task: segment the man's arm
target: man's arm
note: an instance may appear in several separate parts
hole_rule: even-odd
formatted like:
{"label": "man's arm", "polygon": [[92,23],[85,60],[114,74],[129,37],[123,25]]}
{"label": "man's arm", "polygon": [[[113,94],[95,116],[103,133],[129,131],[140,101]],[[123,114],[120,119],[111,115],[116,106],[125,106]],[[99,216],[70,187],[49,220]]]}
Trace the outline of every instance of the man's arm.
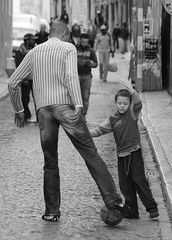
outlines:
{"label": "man's arm", "polygon": [[30,66],[29,53],[28,53],[23,60],[16,70],[14,72],[10,78],[8,85],[9,93],[10,98],[15,112],[18,113],[23,111],[23,106],[21,98],[21,90],[20,83],[27,77],[31,70],[30,71]]}
{"label": "man's arm", "polygon": [[96,68],[98,65],[97,57],[95,52],[92,48],[90,51],[90,65],[88,65],[92,68]]}
{"label": "man's arm", "polygon": [[98,126],[95,128],[91,130],[90,131],[91,136],[94,137],[98,137],[105,134],[112,132],[112,129],[109,118],[107,119]]}
{"label": "man's arm", "polygon": [[66,69],[66,77],[65,82],[67,87],[73,103],[75,107],[78,106],[84,107],[83,106],[81,92],[79,79],[78,75],[77,62],[77,54],[75,46],[71,45],[71,47],[67,54],[66,58],[65,67],[66,65],[65,71]]}

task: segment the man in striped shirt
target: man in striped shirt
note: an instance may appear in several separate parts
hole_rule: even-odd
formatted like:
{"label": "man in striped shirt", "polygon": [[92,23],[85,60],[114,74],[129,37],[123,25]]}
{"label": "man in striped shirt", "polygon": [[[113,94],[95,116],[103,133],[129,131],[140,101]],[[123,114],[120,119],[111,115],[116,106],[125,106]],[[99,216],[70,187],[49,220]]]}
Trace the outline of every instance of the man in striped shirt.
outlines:
{"label": "man in striped shirt", "polygon": [[59,126],[61,125],[69,137],[75,147],[84,159],[87,166],[101,193],[106,206],[110,209],[118,208],[122,211],[123,207],[121,198],[117,192],[115,184],[105,164],[99,155],[90,134],[81,112],[82,110],[82,100],[80,86],[77,69],[77,54],[75,46],[68,42],[70,35],[67,25],[61,22],[54,21],[50,30],[50,38],[44,43],[37,46],[27,54],[19,66],[12,75],[9,82],[9,90],[11,101],[15,111],[16,123],[18,127],[24,127],[24,117],[23,106],[21,101],[20,84],[28,74],[32,74],[33,82],[33,88],[39,123],[41,143],[45,163],[44,168],[44,183],[45,213],[42,218],[47,221],[58,221],[60,217],[60,181],[58,163],[58,155],[57,151],[58,145],[58,136]]}

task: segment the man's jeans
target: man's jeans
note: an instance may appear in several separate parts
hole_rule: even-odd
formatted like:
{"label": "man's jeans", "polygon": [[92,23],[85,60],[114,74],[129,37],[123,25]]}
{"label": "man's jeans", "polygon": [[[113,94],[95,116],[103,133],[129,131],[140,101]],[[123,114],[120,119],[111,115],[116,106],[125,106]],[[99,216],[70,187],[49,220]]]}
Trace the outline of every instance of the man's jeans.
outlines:
{"label": "man's jeans", "polygon": [[113,208],[114,205],[121,202],[121,197],[117,193],[115,184],[105,164],[99,155],[83,118],[82,114],[75,115],[74,108],[68,105],[54,105],[45,107],[39,109],[38,114],[40,132],[41,144],[44,156],[44,194],[46,209],[45,214],[60,215],[60,181],[58,163],[58,136],[59,126],[61,125],[77,150],[84,159],[89,171],[96,183],[101,193],[103,199],[105,203],[108,208]]}
{"label": "man's jeans", "polygon": [[87,113],[89,105],[89,101],[91,88],[92,82],[92,75],[90,74],[79,74],[79,78],[80,82],[81,91],[83,103],[83,115],[85,116]]}
{"label": "man's jeans", "polygon": [[22,82],[21,86],[22,102],[24,108],[25,120],[30,119],[31,117],[31,113],[29,109],[30,95],[30,94],[32,90],[32,80],[26,80]]}

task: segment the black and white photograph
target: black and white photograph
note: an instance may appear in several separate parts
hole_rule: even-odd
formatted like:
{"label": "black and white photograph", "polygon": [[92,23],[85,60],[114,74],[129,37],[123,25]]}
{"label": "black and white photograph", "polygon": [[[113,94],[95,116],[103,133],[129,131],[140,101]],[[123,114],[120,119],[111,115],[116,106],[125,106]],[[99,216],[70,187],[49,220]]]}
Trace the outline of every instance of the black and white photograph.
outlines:
{"label": "black and white photograph", "polygon": [[0,240],[163,240],[172,240],[172,31],[172,0],[0,0],[0,159]]}

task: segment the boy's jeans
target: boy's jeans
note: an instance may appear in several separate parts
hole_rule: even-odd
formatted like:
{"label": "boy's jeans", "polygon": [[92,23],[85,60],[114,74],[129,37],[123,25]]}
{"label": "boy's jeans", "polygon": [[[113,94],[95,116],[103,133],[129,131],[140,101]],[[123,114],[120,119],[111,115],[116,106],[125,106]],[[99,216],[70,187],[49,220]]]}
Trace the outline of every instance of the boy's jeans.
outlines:
{"label": "boy's jeans", "polygon": [[83,103],[83,115],[85,116],[87,113],[89,105],[89,101],[91,88],[92,82],[92,75],[90,74],[79,74],[79,78],[80,82],[81,91]]}
{"label": "boy's jeans", "polygon": [[[153,209],[157,209],[157,204],[154,199],[148,182],[145,175],[144,164],[142,153],[141,149],[138,150],[133,152],[128,156],[126,157],[118,157],[118,168],[119,184],[121,192],[123,195],[125,199],[125,203],[129,206],[130,206],[132,213],[136,216],[138,216],[138,211],[137,192],[143,204],[148,212]],[[126,169],[130,170],[129,171],[128,174],[126,173]]]}
{"label": "boy's jeans", "polygon": [[39,124],[40,130],[41,144],[44,156],[45,165],[44,166],[44,194],[46,209],[45,214],[50,215],[60,215],[60,181],[58,163],[58,134],[59,126],[61,125],[77,150],[84,159],[89,171],[96,183],[101,193],[103,199],[105,203],[108,208],[113,208],[114,205],[122,202],[120,197],[117,193],[116,187],[111,175],[108,170],[105,164],[99,155],[96,148],[94,143],[91,137],[88,129],[81,114],[75,115],[74,110],[71,106],[67,105],[54,105],[45,107],[39,109],[38,114]]}

